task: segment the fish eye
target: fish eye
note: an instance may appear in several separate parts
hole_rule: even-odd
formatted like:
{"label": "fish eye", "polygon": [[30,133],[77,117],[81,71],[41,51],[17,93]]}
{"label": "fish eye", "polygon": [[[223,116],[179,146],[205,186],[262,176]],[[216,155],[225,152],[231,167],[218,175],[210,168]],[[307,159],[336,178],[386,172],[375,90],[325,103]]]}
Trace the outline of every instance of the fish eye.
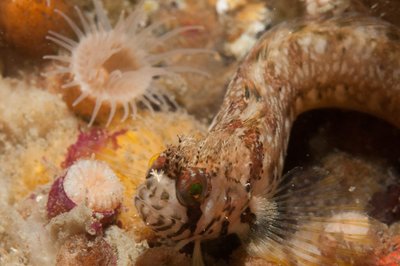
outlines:
{"label": "fish eye", "polygon": [[197,168],[189,168],[186,170],[182,171],[179,177],[176,182],[176,190],[177,198],[182,205],[187,206],[193,206],[199,204],[204,198],[208,189],[207,186],[207,176],[205,171],[201,169]]}

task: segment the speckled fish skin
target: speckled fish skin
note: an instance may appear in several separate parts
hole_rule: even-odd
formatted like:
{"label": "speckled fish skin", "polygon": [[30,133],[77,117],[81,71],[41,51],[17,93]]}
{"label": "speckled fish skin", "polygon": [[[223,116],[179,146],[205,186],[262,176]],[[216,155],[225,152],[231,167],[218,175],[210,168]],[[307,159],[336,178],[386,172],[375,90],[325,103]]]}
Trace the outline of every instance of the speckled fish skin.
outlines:
{"label": "speckled fish skin", "polygon": [[[244,60],[230,83],[223,103],[204,140],[182,139],[179,145],[168,148],[163,154],[165,163],[156,177],[149,177],[154,191],[162,190],[162,182],[167,182],[169,195],[176,193],[174,185],[185,169],[202,169],[207,179],[207,192],[200,204],[193,207],[185,207],[175,199],[166,202],[162,208],[151,207],[159,198],[149,198],[149,190],[144,184],[138,191],[136,205],[145,222],[161,236],[176,242],[181,246],[191,241],[215,238],[234,232],[245,240],[254,221],[268,226],[269,216],[274,216],[274,203],[267,201],[274,193],[280,180],[292,123],[299,114],[314,108],[336,107],[367,112],[400,126],[400,30],[381,20],[358,14],[345,14],[337,17],[300,20],[279,25],[265,34]],[[157,226],[153,226],[151,221],[158,221]],[[158,231],[160,224],[164,225],[164,229]],[[147,208],[144,214],[143,205]]]}
{"label": "speckled fish skin", "polygon": [[[292,123],[299,114],[311,109],[333,107],[356,110],[369,113],[382,118],[400,127],[400,31],[395,27],[377,19],[356,15],[349,15],[336,18],[315,20],[290,23],[280,26],[265,35],[253,49],[236,74],[230,85],[221,109],[210,127],[210,133],[205,142],[219,142],[219,140],[235,139],[235,145],[227,149],[227,159],[217,161],[232,161],[232,153],[240,153],[243,164],[246,152],[250,154],[247,165],[252,165],[247,171],[248,182],[252,183],[252,195],[263,194],[273,181],[280,177],[289,135]],[[203,147],[204,154],[216,152],[212,147]],[[264,158],[256,158],[256,152],[261,150]],[[250,139],[252,144],[250,148],[244,143]]]}

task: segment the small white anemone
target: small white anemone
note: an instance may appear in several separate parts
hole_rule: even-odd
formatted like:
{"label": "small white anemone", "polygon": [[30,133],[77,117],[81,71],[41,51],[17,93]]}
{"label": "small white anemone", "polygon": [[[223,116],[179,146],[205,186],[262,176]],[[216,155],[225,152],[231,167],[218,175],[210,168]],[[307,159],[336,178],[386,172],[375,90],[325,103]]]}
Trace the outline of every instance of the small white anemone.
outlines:
{"label": "small white anemone", "polygon": [[123,199],[123,186],[116,175],[106,163],[94,160],[79,160],[69,167],[63,181],[63,187],[66,194],[75,204],[86,204],[91,209],[95,211],[112,211],[119,207]]}
{"label": "small white anemone", "polygon": [[111,107],[107,123],[109,125],[115,114],[117,107],[123,107],[124,114],[121,120],[126,120],[130,112],[134,118],[138,109],[136,104],[140,102],[153,112],[153,104],[163,108],[168,104],[161,88],[155,84],[154,79],[160,76],[175,76],[182,72],[189,72],[208,75],[203,71],[186,66],[169,66],[167,60],[174,56],[201,53],[212,53],[206,49],[176,49],[160,53],[150,53],[156,48],[172,37],[185,31],[203,28],[198,26],[189,26],[176,28],[159,36],[154,35],[154,30],[164,24],[166,20],[151,24],[144,28],[140,26],[146,16],[143,10],[143,0],[139,4],[135,11],[126,17],[122,11],[116,26],[112,26],[99,0],[93,0],[95,11],[96,20],[83,14],[79,8],[74,7],[79,17],[82,28],[77,25],[73,20],[59,10],[54,10],[65,19],[79,39],[78,42],[50,30],[48,39],[69,51],[69,55],[47,55],[43,58],[55,60],[60,63],[56,70],[46,73],[47,75],[60,74],[68,74],[72,75],[72,80],[62,86],[63,89],[79,86],[81,94],[73,103],[73,107],[85,99],[90,98],[96,100],[89,125],[92,125],[103,103],[107,103]]}

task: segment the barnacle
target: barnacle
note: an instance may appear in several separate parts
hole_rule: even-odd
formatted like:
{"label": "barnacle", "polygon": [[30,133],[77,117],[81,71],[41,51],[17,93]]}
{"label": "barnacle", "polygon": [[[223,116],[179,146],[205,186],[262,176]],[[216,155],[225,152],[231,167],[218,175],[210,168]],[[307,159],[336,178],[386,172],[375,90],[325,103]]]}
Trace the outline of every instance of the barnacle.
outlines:
{"label": "barnacle", "polygon": [[160,36],[154,36],[153,32],[167,21],[159,21],[144,28],[140,26],[146,16],[142,9],[143,1],[140,2],[136,10],[126,17],[123,11],[116,25],[112,26],[99,0],[93,0],[96,19],[86,16],[76,7],[76,11],[82,25],[82,29],[70,18],[61,11],[56,10],[68,23],[79,39],[78,42],[51,30],[47,38],[69,51],[70,55],[47,55],[43,58],[58,61],[59,65],[57,69],[47,74],[69,74],[72,80],[62,85],[63,89],[79,87],[81,93],[71,105],[75,106],[87,98],[95,101],[89,125],[93,124],[103,103],[108,105],[110,110],[107,122],[109,126],[118,109],[123,109],[122,121],[126,120],[130,112],[135,117],[137,112],[137,104],[140,103],[152,111],[155,105],[163,109],[172,103],[155,79],[161,76],[176,77],[181,72],[189,72],[207,75],[203,71],[186,66],[173,66],[168,64],[168,60],[178,55],[204,53],[211,53],[205,49],[176,49],[157,53],[153,52],[160,48],[165,41],[187,30],[201,29],[197,26],[191,26],[179,27]]}

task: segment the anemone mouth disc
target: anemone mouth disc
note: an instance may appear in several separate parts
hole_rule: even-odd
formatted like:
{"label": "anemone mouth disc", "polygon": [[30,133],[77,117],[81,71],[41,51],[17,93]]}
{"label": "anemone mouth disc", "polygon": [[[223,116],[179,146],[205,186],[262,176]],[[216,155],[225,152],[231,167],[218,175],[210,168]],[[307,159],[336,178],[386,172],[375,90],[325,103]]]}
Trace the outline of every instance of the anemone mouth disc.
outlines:
{"label": "anemone mouth disc", "polygon": [[123,187],[116,175],[106,163],[94,160],[80,160],[73,164],[68,170],[64,179],[63,185],[66,195],[76,204],[87,204],[88,207],[95,211],[102,212],[113,210],[119,207],[123,199]]}

